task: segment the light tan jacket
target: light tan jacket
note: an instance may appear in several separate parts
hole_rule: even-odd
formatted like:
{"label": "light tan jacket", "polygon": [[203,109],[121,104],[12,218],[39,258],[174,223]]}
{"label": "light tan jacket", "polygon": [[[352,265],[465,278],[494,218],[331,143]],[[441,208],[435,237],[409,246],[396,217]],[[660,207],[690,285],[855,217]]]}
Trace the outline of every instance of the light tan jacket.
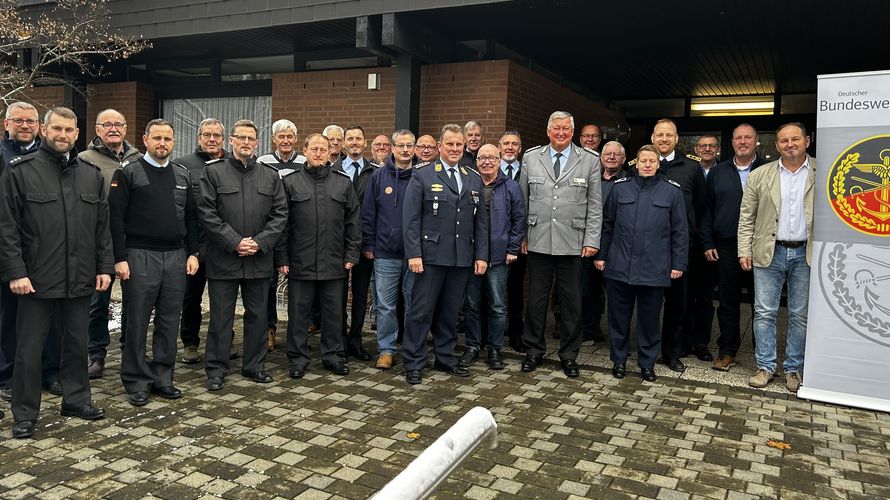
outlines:
{"label": "light tan jacket", "polygon": [[[754,266],[764,268],[770,265],[774,251],[781,204],[781,194],[779,164],[778,160],[761,166],[749,174],[741,204],[738,232],[738,257],[752,257]],[[804,201],[807,230],[807,250],[806,255],[807,263],[810,264],[812,253],[813,197],[815,174],[815,158],[808,156],[807,164],[809,168]]]}

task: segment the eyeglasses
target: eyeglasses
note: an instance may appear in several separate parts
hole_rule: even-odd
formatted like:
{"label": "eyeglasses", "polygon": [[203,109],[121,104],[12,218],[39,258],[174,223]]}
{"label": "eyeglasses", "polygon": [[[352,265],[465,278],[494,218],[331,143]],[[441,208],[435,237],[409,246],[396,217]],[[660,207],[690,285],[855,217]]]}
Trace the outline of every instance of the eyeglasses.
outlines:
{"label": "eyeglasses", "polygon": [[38,124],[38,120],[33,119],[29,119],[13,118],[14,119],[10,119],[15,125],[20,126],[23,124],[27,124],[29,126],[34,126]]}
{"label": "eyeglasses", "polygon": [[253,143],[257,142],[257,138],[255,137],[243,135],[233,135],[231,137],[241,142]]}
{"label": "eyeglasses", "polygon": [[216,139],[220,139],[224,136],[220,133],[215,133],[205,132],[200,135],[205,139],[209,139],[211,138]]}
{"label": "eyeglasses", "polygon": [[384,149],[391,146],[389,145],[391,144],[383,143],[376,143],[371,146],[375,149]]}
{"label": "eyeglasses", "polygon": [[600,138],[601,136],[602,135],[594,134],[584,134],[580,136],[583,139],[589,139]]}
{"label": "eyeglasses", "polygon": [[601,157],[623,157],[626,155],[623,153],[619,153],[611,152],[609,153],[602,153]]}
{"label": "eyeglasses", "polygon": [[124,122],[104,122],[98,125],[105,130],[109,130],[113,128],[122,129],[126,127],[126,123]]}
{"label": "eyeglasses", "polygon": [[717,149],[719,145],[715,144],[698,144],[697,147],[701,149]]}
{"label": "eyeglasses", "polygon": [[421,150],[430,150],[435,149],[436,146],[434,145],[417,145],[416,147]]}
{"label": "eyeglasses", "polygon": [[398,143],[394,145],[393,144],[393,148],[398,149],[410,149],[416,146],[412,143]]}
{"label": "eyeglasses", "polygon": [[486,163],[492,163],[496,162],[500,160],[500,157],[496,156],[477,156],[477,160],[479,164]]}

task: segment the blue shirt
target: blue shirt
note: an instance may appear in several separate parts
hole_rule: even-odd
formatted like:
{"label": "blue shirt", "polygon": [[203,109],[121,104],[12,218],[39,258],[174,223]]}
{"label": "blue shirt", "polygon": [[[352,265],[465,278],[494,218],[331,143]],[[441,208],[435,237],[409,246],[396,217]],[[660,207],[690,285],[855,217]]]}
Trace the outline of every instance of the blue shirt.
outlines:
{"label": "blue shirt", "polygon": [[733,159],[733,163],[740,178],[741,184],[744,192],[746,185],[747,179],[752,169],[751,167],[756,159],[756,155],[749,164],[745,167],[740,167],[736,162],[735,156]]}
{"label": "blue shirt", "polygon": [[555,163],[556,158],[556,154],[559,153],[563,156],[560,157],[560,174],[564,169],[567,161],[567,157],[571,150],[570,151],[571,146],[568,146],[561,151],[555,151],[552,145],[550,147],[551,164]]}
{"label": "blue shirt", "polygon": [[[359,158],[358,160],[354,160],[348,156],[343,158],[342,163],[343,171],[354,181],[357,176],[361,171],[364,166],[364,158]],[[355,168],[353,162],[358,163],[359,166],[358,169]]]}
{"label": "blue shirt", "polygon": [[500,170],[509,178],[515,180],[519,172],[521,162],[517,158],[512,164],[513,167],[512,172],[512,176],[507,170],[507,166],[511,164],[501,159],[500,166]]}
{"label": "blue shirt", "polygon": [[167,161],[162,165],[157,162],[147,153],[145,153],[143,157],[144,157],[145,161],[151,165],[158,168],[163,168],[169,165],[169,160]]}

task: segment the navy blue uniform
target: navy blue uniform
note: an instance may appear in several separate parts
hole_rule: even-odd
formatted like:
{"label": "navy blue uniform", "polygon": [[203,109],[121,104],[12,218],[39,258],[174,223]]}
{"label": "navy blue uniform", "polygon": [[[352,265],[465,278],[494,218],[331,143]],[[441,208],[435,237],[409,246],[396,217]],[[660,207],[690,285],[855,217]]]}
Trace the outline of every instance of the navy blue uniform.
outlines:
{"label": "navy blue uniform", "polygon": [[459,192],[447,172],[448,166],[437,158],[432,162],[416,166],[405,193],[403,215],[403,233],[406,259],[421,257],[423,261],[423,272],[415,276],[412,304],[408,312],[403,345],[403,357],[406,370],[421,370],[427,364],[426,339],[428,330],[432,332],[435,346],[436,363],[441,366],[454,367],[453,350],[457,341],[456,320],[462,296],[476,260],[488,261],[488,220],[482,199],[483,183],[478,173],[467,167],[457,167],[462,188]]}
{"label": "navy blue uniform", "polygon": [[661,341],[658,325],[664,289],[671,286],[670,270],[686,271],[689,242],[687,216],[682,192],[676,183],[660,175],[651,177],[631,177],[617,180],[604,207],[604,218],[601,249],[594,259],[606,262],[603,274],[607,284],[608,319],[611,342],[610,357],[614,363],[626,363],[630,323],[635,301],[638,309],[637,323],[639,367],[653,369]]}

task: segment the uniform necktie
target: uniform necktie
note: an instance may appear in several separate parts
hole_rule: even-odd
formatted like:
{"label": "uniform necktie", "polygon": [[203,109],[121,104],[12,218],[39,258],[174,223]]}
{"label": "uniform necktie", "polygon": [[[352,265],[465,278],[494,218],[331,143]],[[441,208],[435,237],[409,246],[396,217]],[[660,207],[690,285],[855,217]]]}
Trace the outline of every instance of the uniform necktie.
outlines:
{"label": "uniform necktie", "polygon": [[360,166],[358,162],[352,161],[352,166],[354,170],[353,179],[352,178],[354,185],[357,181],[359,176],[359,172]]}
{"label": "uniform necktie", "polygon": [[554,174],[555,178],[559,179],[560,171],[560,159],[563,155],[560,153],[556,153],[553,165]]}
{"label": "uniform necktie", "polygon": [[461,181],[456,171],[456,167],[450,167],[448,170],[450,179],[453,187],[457,189],[456,190],[459,194],[461,191]]}
{"label": "uniform necktie", "polygon": [[508,164],[507,167],[507,175],[512,181],[513,179],[513,166],[512,164]]}

